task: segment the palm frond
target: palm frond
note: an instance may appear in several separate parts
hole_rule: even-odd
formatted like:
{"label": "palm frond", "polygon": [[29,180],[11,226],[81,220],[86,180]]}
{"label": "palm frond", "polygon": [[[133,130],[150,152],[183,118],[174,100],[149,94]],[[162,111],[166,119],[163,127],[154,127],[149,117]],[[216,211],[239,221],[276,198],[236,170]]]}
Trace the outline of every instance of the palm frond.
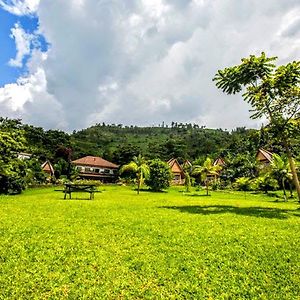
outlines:
{"label": "palm frond", "polygon": [[120,174],[121,174],[126,171],[137,172],[138,168],[137,164],[136,163],[132,161],[133,162],[128,163],[130,164],[124,165],[122,166],[120,170]]}
{"label": "palm frond", "polygon": [[144,163],[145,164],[142,164],[139,168],[141,172],[142,173],[144,178],[148,178],[150,174],[150,169],[148,165]]}

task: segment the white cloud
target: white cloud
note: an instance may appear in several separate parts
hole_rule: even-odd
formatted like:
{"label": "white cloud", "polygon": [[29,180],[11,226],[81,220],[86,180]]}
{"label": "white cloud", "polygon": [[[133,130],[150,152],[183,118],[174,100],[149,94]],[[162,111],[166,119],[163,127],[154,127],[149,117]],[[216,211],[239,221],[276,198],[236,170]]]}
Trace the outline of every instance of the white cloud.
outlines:
{"label": "white cloud", "polygon": [[23,59],[28,55],[30,55],[31,51],[31,45],[35,38],[36,37],[32,34],[26,33],[19,23],[17,23],[14,25],[16,26],[11,29],[11,33],[10,37],[14,39],[15,41],[16,47],[16,51],[17,51],[15,59],[10,59],[9,64],[10,66],[17,67],[22,67],[23,65]]}
{"label": "white cloud", "polygon": [[[241,96],[226,96],[213,85],[212,78],[217,70],[239,62],[240,58],[265,51],[269,55],[278,55],[282,62],[298,59],[300,47],[297,29],[297,12],[300,8],[299,2],[295,0],[242,1],[238,0],[150,0],[140,1],[134,0],[118,1],[74,0],[70,1],[44,0],[38,4],[36,13],[39,18],[39,32],[43,34],[51,46],[46,56],[37,50],[32,53],[32,59],[28,62],[29,74],[24,88],[20,89],[20,82],[3,88],[0,94],[0,103],[6,103],[6,113],[9,107],[14,112],[37,124],[54,127],[61,126],[70,129],[82,128],[96,122],[103,122],[147,125],[164,121],[195,122],[208,126],[230,128],[243,125],[256,126],[257,122],[249,120],[248,105],[242,101]],[[20,92],[10,93],[12,99],[3,101],[4,93],[15,88]],[[15,95],[24,90],[24,100],[15,100]]]}
{"label": "white cloud", "polygon": [[5,112],[7,116],[21,118],[26,122],[38,125],[41,124],[47,127],[58,128],[66,128],[65,118],[61,104],[56,100],[54,96],[48,93],[45,72],[39,65],[47,58],[45,54],[35,50],[32,59],[29,64],[30,72],[31,74],[25,77],[19,78],[15,84],[7,84],[2,88],[0,88],[0,111]]}
{"label": "white cloud", "polygon": [[31,15],[36,13],[40,0],[0,0],[0,6],[5,10],[13,14],[21,16],[24,15]]}

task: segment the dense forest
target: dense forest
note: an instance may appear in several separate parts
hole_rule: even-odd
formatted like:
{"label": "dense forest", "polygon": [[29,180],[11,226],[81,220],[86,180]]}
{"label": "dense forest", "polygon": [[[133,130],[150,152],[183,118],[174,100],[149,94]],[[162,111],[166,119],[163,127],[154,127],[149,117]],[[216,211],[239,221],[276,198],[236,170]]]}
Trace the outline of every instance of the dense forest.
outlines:
{"label": "dense forest", "polygon": [[[204,161],[208,156],[213,159],[219,156],[225,158],[235,157],[240,155],[254,157],[258,149],[262,147],[281,154],[282,148],[279,142],[272,139],[272,134],[266,129],[257,130],[240,127],[230,131],[219,129],[211,129],[195,124],[185,124],[172,122],[169,126],[164,124],[154,127],[144,127],[101,124],[97,124],[86,129],[75,131],[71,134],[58,130],[44,130],[43,128],[20,123],[20,120],[6,120],[7,126],[16,126],[23,130],[25,139],[24,147],[24,151],[32,154],[41,160],[48,159],[53,162],[62,157],[69,155],[74,159],[88,155],[100,156],[121,165],[130,161],[136,155],[141,154],[148,159],[159,158],[163,160],[168,160],[173,157],[181,159],[188,159],[192,162],[196,160]],[[300,148],[295,137],[295,142],[293,146],[293,152],[298,155]]]}

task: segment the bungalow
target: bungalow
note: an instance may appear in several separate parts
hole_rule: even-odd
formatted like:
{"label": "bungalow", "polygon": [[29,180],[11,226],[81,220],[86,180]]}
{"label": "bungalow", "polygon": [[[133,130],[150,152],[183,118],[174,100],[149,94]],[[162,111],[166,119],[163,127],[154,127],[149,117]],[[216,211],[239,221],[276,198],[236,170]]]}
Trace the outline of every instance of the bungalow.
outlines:
{"label": "bungalow", "polygon": [[217,157],[213,163],[213,166],[219,166],[221,170],[217,171],[217,174],[208,174],[207,176],[209,180],[213,180],[215,181],[220,177],[222,170],[226,165],[226,164],[223,158],[222,157],[218,157],[218,159]]}
{"label": "bungalow", "polygon": [[260,148],[257,153],[256,156],[256,160],[262,164],[266,166],[270,164],[272,160],[273,153],[269,151],[262,148]]}
{"label": "bungalow", "polygon": [[193,168],[192,164],[189,160],[185,160],[183,164],[182,163],[182,167],[184,170],[189,169],[191,170]]}
{"label": "bungalow", "polygon": [[47,174],[49,175],[47,176],[52,176],[50,177],[54,176],[54,169],[51,163],[48,160],[44,162],[41,166],[42,170]]}
{"label": "bungalow", "polygon": [[177,184],[179,185],[184,184],[184,172],[183,168],[176,159],[172,158],[167,162],[170,167],[174,177],[173,176],[172,184]]}
{"label": "bungalow", "polygon": [[87,179],[91,179],[100,180],[104,182],[112,182],[116,181],[118,173],[118,170],[119,166],[100,157],[91,156],[87,156],[82,158],[72,161],[72,163],[79,172],[79,176],[82,178]]}
{"label": "bungalow", "polygon": [[214,161],[213,166],[217,166],[218,165],[222,167],[224,167],[226,164],[223,158],[219,157]]}

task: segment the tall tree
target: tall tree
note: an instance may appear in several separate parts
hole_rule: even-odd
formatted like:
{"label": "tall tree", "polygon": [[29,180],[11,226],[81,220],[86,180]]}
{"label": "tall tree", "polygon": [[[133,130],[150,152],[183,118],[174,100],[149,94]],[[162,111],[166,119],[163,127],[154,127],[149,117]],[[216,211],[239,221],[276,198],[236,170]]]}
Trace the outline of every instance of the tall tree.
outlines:
{"label": "tall tree", "polygon": [[26,167],[25,163],[17,158],[19,152],[24,150],[24,142],[25,144],[24,133],[21,128],[21,124],[19,120],[12,120],[0,118],[0,193],[20,193],[25,187],[25,182],[24,178],[26,174]]}
{"label": "tall tree", "polygon": [[147,164],[145,158],[141,155],[139,154],[138,156],[134,156],[132,161],[128,164],[127,165],[123,165],[120,170],[120,174],[121,174],[126,171],[131,171],[135,173],[136,174],[137,184],[137,191],[138,195],[140,192],[140,188],[144,181],[144,179],[148,177],[150,172],[149,166]]}
{"label": "tall tree", "polygon": [[243,58],[241,64],[218,71],[213,80],[216,81],[217,87],[227,94],[235,94],[240,92],[245,89],[243,97],[252,107],[252,114],[251,118],[256,119],[264,117],[268,119],[269,125],[272,129],[275,137],[279,138],[283,143],[289,162],[293,176],[293,180],[297,191],[299,201],[300,203],[300,185],[291,149],[291,140],[299,124],[300,112],[300,61],[295,61],[278,67],[273,63],[278,57],[268,57],[263,53],[258,57],[252,55],[248,58]]}

